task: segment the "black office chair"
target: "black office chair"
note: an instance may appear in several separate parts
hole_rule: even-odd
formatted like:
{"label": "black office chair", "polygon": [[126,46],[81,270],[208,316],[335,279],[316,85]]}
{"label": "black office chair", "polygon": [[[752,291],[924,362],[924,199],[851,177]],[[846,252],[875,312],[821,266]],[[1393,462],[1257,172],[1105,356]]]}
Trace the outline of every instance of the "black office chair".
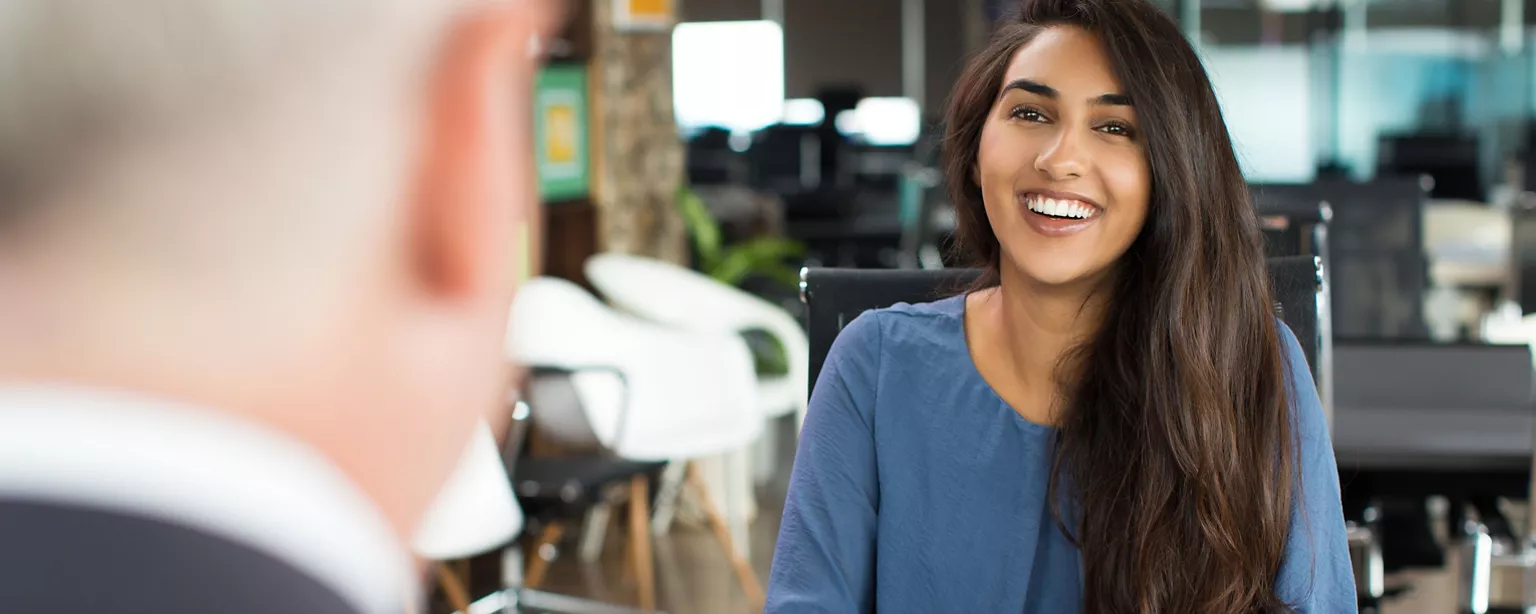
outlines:
{"label": "black office chair", "polygon": [[1302,211],[1327,201],[1332,215],[1327,224],[1327,254],[1324,260],[1328,270],[1333,335],[1349,339],[1428,339],[1422,302],[1429,283],[1423,247],[1422,219],[1428,196],[1419,177],[1379,176],[1367,183],[1323,179],[1307,184],[1250,185],[1253,197],[1261,217],[1268,211]]}
{"label": "black office chair", "polygon": [[1318,256],[1328,263],[1328,229],[1333,216],[1332,205],[1325,200],[1309,201],[1273,196],[1267,192],[1254,188],[1253,197],[1265,241],[1265,251],[1268,258],[1301,255]]}
{"label": "black office chair", "polygon": [[[631,514],[647,520],[631,525],[631,539],[643,537],[648,545],[648,520],[653,490],[649,485],[657,483],[666,463],[628,461],[603,453],[587,453],[549,458],[528,458],[522,447],[529,429],[528,416],[554,404],[580,404],[580,399],[570,381],[571,372],[558,369],[536,368],[524,393],[528,401],[515,411],[501,455],[526,519],[524,534],[532,537],[526,574],[522,568],[503,570],[511,580],[504,581],[520,607],[508,612],[576,614],[662,614],[655,611],[603,603],[539,590],[569,526],[577,524],[591,508],[610,502],[614,494],[627,486]],[[523,550],[506,557],[508,565],[521,565]],[[647,570],[640,581],[653,575]],[[651,551],[646,544],[642,552]]]}
{"label": "black office chair", "polygon": [[[806,303],[810,358],[810,388],[814,388],[815,382],[834,340],[843,327],[864,311],[891,306],[900,302],[915,303],[931,301],[958,293],[975,281],[982,271],[976,269],[900,270],[872,269],[806,268],[801,271],[802,300]],[[1320,259],[1310,256],[1289,256],[1268,259],[1267,263],[1277,300],[1276,312],[1295,332],[1320,389],[1325,388],[1330,372],[1318,367],[1329,364],[1331,341],[1319,333],[1328,330],[1326,304],[1321,300],[1324,276]]]}

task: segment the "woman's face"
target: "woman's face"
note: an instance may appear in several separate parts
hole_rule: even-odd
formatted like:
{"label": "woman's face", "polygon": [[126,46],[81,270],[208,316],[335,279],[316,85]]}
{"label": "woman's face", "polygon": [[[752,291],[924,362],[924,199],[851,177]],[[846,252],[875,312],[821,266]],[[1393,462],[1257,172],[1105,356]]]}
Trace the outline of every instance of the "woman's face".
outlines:
{"label": "woman's face", "polygon": [[1106,54],[1095,35],[1074,26],[1055,26],[1041,32],[1013,56],[981,134],[976,172],[989,223],[1001,246],[1003,268],[1012,267],[1027,280],[1050,285],[1097,283],[1126,251],[1142,229],[1148,210],[1151,175],[1135,111],[1114,75]]}

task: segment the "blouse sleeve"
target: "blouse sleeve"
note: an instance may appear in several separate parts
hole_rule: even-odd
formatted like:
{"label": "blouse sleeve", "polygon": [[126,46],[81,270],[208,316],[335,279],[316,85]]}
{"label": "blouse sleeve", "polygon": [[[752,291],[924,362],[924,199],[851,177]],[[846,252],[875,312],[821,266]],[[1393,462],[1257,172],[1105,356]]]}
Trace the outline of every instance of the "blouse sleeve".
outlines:
{"label": "blouse sleeve", "polygon": [[1358,607],[1340,496],[1339,476],[1328,427],[1312,376],[1299,343],[1288,325],[1278,324],[1290,387],[1288,391],[1299,445],[1297,459],[1299,484],[1292,505],[1291,526],[1277,585],[1278,595],[1302,614],[1354,612]]}
{"label": "blouse sleeve", "polygon": [[872,427],[881,344],[879,312],[866,312],[848,325],[835,340],[812,395],[801,433],[770,576],[765,613],[866,613],[874,611],[874,566],[879,489]]}

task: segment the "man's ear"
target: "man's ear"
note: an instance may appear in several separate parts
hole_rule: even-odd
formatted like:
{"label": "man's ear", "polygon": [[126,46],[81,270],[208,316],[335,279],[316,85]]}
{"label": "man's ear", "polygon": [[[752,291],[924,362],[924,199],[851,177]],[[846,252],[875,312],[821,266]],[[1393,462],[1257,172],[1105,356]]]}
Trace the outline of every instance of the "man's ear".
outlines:
{"label": "man's ear", "polygon": [[410,270],[421,288],[445,299],[464,298],[507,284],[512,265],[516,224],[535,203],[531,151],[531,88],[538,61],[529,52],[531,44],[548,26],[548,18],[528,7],[540,2],[522,2],[469,8],[455,17],[433,65],[422,124],[424,132],[407,240]]}

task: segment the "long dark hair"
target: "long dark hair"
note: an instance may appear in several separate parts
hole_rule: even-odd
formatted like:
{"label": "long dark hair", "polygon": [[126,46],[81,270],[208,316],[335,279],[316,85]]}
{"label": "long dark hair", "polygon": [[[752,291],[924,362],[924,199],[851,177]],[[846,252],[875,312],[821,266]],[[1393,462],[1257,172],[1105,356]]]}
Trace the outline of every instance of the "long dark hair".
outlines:
{"label": "long dark hair", "polygon": [[1097,35],[1125,92],[1134,100],[1150,166],[1152,185],[1147,222],[1117,267],[1100,331],[1061,362],[1073,369],[1057,441],[1050,498],[1059,525],[1081,549],[1085,613],[1236,613],[1288,611],[1274,591],[1289,531],[1296,480],[1293,427],[1280,344],[1257,219],[1208,76],[1177,26],[1146,0],[1025,0],[1018,15],[1002,24],[986,48],[970,60],[958,82],[947,110],[943,162],[958,217],[957,244],[972,264],[986,269],[980,288],[999,283],[1000,245],[987,221],[980,188],[974,180],[980,136],[1013,54],[1047,26],[1073,25]]}

